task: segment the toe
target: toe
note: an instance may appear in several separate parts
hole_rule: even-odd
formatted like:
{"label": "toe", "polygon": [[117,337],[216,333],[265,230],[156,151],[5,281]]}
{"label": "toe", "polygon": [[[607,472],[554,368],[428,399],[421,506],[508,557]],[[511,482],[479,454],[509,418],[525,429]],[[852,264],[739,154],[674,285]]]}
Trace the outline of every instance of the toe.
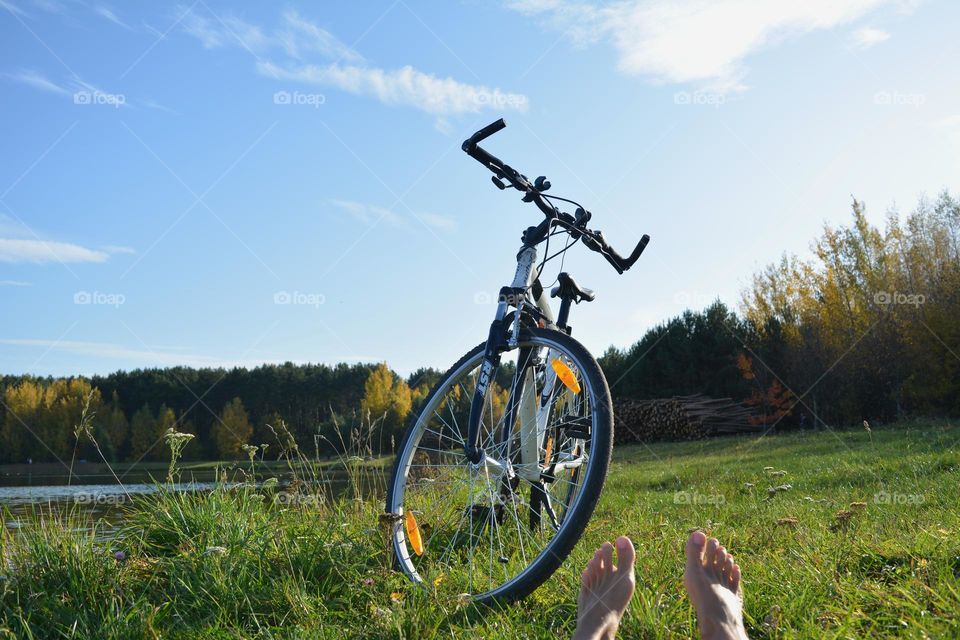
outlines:
{"label": "toe", "polygon": [[726,560],[729,555],[724,547],[720,546],[717,550],[715,558],[714,566],[714,570],[718,573],[722,572],[724,565],[725,567]]}
{"label": "toe", "polygon": [[705,548],[707,541],[705,534],[699,530],[691,533],[687,541],[685,550],[688,568],[698,568],[702,567],[703,563]]}
{"label": "toe", "polygon": [[625,571],[633,574],[634,570],[634,565],[636,554],[632,541],[627,536],[621,536],[616,540],[617,558],[617,571]]}
{"label": "toe", "polygon": [[735,563],[732,555],[728,554],[725,562],[723,568],[723,572],[724,582],[727,586],[731,586],[731,580],[733,569]]}
{"label": "toe", "polygon": [[586,571],[588,574],[588,586],[592,586],[595,582],[600,571],[600,552],[599,548],[589,562]]}
{"label": "toe", "polygon": [[741,577],[741,571],[739,565],[734,563],[732,569],[730,573],[730,588],[733,592],[738,594],[740,593]]}
{"label": "toe", "polygon": [[707,541],[704,559],[704,565],[709,568],[715,565],[717,553],[720,546],[719,541],[715,538],[711,538]]}
{"label": "toe", "polygon": [[613,552],[613,545],[606,541],[601,547],[603,565],[602,566],[602,571],[604,575],[611,573],[613,569],[613,564],[612,560]]}

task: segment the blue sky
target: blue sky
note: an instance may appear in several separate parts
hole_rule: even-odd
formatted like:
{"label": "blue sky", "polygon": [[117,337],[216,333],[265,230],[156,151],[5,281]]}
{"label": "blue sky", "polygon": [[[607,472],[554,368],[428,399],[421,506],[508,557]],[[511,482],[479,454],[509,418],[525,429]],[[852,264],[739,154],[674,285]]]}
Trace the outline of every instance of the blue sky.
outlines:
{"label": "blue sky", "polygon": [[529,175],[547,174],[555,192],[584,202],[613,244],[628,250],[644,232],[654,238],[640,263],[623,277],[580,247],[568,254],[565,268],[600,293],[597,302],[574,309],[575,335],[596,351],[631,344],[658,321],[718,298],[735,306],[752,272],[787,251],[804,255],[823,224],[847,221],[851,195],[866,201],[871,219],[881,224],[889,208],[910,209],[921,196],[956,188],[960,157],[960,85],[956,81],[959,5],[949,1],[809,0],[805,2],[628,0],[603,4],[560,0],[294,3],[105,3],[65,0],[0,0],[0,305],[0,373],[87,374],[147,366],[211,366],[273,362],[385,361],[402,373],[426,364],[444,368],[485,337],[496,291],[511,278],[520,232],[540,214],[491,186],[485,170],[458,150],[464,136],[502,115],[510,126],[488,142],[492,151]]}

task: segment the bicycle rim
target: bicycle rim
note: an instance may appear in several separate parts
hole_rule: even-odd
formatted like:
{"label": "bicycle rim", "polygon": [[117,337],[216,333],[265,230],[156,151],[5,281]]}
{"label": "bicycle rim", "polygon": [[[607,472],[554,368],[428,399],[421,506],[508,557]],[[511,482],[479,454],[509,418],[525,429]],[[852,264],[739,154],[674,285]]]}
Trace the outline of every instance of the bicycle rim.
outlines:
{"label": "bicycle rim", "polygon": [[[591,471],[596,463],[606,467],[606,457],[593,458],[591,434],[603,427],[601,415],[595,409],[597,402],[609,402],[605,382],[599,390],[595,377],[586,375],[587,357],[543,332],[522,337],[517,348],[504,354],[501,371],[513,372],[489,385],[481,425],[481,443],[488,456],[509,461],[517,479],[469,465],[462,450],[469,408],[483,354],[478,348],[450,370],[426,402],[399,452],[387,510],[402,516],[394,528],[393,547],[399,566],[413,582],[453,589],[481,600],[508,597],[543,579],[544,566],[557,566],[572,546],[569,527],[583,527],[583,522],[574,523],[585,483],[604,481]],[[554,376],[553,392],[544,395],[551,369],[565,372],[567,383]],[[544,412],[535,429],[521,427],[538,409]]]}

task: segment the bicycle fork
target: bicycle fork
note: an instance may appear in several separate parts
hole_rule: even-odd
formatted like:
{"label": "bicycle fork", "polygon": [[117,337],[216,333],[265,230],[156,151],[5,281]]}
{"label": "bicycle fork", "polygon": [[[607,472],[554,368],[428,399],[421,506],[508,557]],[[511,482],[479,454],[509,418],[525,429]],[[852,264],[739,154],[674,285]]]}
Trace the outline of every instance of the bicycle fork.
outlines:
{"label": "bicycle fork", "polygon": [[[508,348],[516,347],[519,337],[522,307],[533,278],[533,266],[536,262],[537,252],[534,246],[524,246],[518,254],[518,263],[512,285],[501,289],[495,318],[491,325],[471,407],[464,451],[469,461],[476,466],[484,465],[487,469],[499,474],[506,472],[512,476],[514,470],[503,468],[510,465],[508,454],[501,460],[494,460],[487,455],[480,443],[480,431],[484,406],[489,385],[493,382],[503,352]],[[532,351],[528,349],[520,349],[515,382],[511,388],[504,418],[504,445],[519,413],[521,463],[516,474],[532,483],[540,483],[539,453],[549,417],[550,401],[556,387],[556,374],[550,366],[546,368],[543,392],[537,403]],[[535,301],[545,321],[553,325],[553,316],[543,292],[539,291]],[[516,309],[511,328],[505,325],[505,317],[511,303]],[[553,354],[551,349],[547,356],[548,363]]]}

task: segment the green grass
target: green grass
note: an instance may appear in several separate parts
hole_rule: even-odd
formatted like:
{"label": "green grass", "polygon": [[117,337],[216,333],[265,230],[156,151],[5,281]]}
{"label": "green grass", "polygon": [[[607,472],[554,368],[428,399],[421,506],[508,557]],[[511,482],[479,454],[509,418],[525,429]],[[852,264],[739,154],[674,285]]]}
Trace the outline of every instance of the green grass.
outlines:
{"label": "green grass", "polygon": [[[459,603],[454,593],[416,589],[387,568],[384,540],[377,526],[380,502],[279,503],[272,490],[234,489],[203,495],[168,494],[133,504],[119,539],[107,542],[81,527],[83,516],[41,515],[15,534],[5,533],[3,553],[7,561],[0,584],[0,637],[35,638],[510,638],[564,638],[572,632],[579,572],[597,544],[626,532],[638,549],[637,592],[621,628],[621,638],[680,638],[695,635],[695,617],[682,588],[682,543],[689,530],[700,527],[721,539],[743,568],[747,627],[752,637],[788,638],[911,637],[960,637],[960,430],[940,423],[905,423],[874,431],[798,434],[618,448],[604,494],[584,539],[554,578],[522,603],[494,610]],[[769,495],[768,488],[786,484],[792,487]],[[839,511],[852,511],[848,519],[836,518]]]}

